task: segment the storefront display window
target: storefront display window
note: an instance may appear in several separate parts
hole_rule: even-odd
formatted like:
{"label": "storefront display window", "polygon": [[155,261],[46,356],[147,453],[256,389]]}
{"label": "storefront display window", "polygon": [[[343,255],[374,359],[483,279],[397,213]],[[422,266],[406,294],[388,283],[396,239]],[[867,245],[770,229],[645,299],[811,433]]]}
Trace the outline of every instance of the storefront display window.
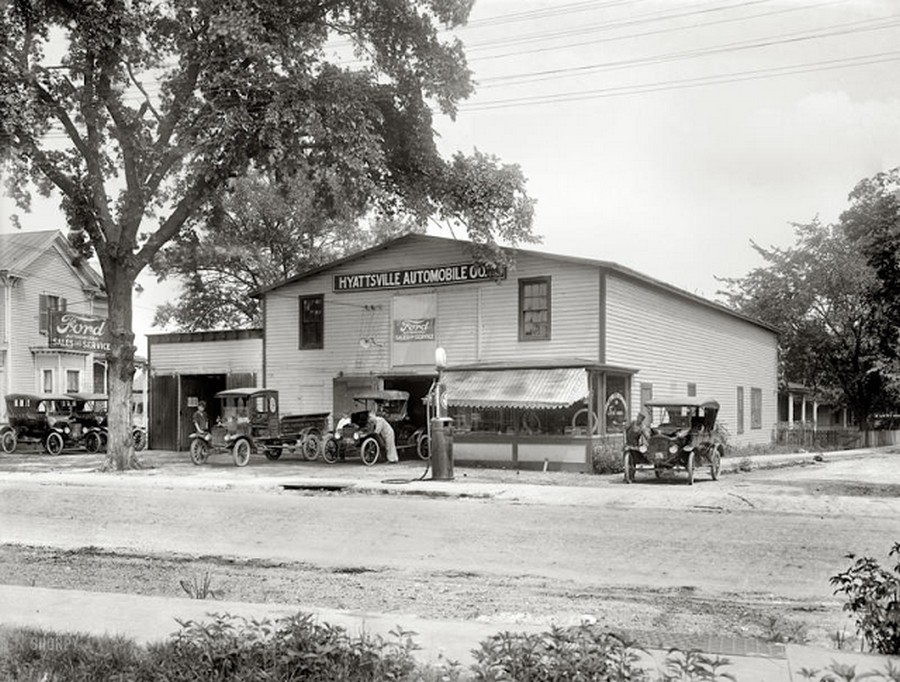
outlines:
{"label": "storefront display window", "polygon": [[606,388],[604,408],[604,416],[607,433],[622,433],[628,421],[628,407],[627,378],[619,375],[606,375]]}
{"label": "storefront display window", "polygon": [[449,415],[454,419],[454,431],[459,434],[474,433],[504,435],[535,436],[588,436],[588,421],[587,406],[583,400],[570,406],[562,409],[492,408],[451,407]]}

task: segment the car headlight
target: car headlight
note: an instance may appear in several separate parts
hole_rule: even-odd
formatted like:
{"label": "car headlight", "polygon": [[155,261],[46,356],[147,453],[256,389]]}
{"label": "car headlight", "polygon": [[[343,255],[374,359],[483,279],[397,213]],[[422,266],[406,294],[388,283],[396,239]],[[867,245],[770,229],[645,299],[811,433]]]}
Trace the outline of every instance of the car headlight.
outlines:
{"label": "car headlight", "polygon": [[677,444],[671,444],[668,449],[669,454],[673,455],[677,453],[679,449]]}
{"label": "car headlight", "polygon": [[355,440],[358,440],[360,436],[359,433],[355,432],[353,435],[353,439]]}
{"label": "car headlight", "polygon": [[65,425],[62,430],[65,434],[69,434],[71,431],[70,427],[67,425]]}

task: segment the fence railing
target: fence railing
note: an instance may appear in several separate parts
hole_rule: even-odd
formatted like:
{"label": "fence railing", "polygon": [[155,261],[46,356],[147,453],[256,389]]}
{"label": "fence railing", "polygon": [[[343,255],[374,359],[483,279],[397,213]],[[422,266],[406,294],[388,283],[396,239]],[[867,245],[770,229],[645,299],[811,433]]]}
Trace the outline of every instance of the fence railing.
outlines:
{"label": "fence railing", "polygon": [[[844,428],[840,427],[814,428],[811,424],[793,423],[779,423],[774,427],[773,440],[774,444],[794,446],[809,449],[822,450],[851,449],[866,446],[866,434],[855,427]],[[869,432],[870,434],[879,432]]]}

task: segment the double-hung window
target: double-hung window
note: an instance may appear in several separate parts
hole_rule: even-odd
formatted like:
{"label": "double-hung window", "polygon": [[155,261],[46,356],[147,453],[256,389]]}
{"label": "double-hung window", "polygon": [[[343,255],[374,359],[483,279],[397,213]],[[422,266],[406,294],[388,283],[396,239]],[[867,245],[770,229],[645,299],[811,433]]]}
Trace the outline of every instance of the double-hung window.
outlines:
{"label": "double-hung window", "polygon": [[65,298],[53,295],[41,294],[39,298],[39,331],[43,334],[47,334],[49,329],[49,321],[51,311],[65,311],[67,308],[67,302]]}
{"label": "double-hung window", "polygon": [[542,278],[519,279],[519,341],[546,340],[551,339],[551,277],[540,277]]}
{"label": "double-hung window", "polygon": [[314,295],[310,296],[300,297],[299,302],[299,349],[304,350],[324,348],[324,295]]}

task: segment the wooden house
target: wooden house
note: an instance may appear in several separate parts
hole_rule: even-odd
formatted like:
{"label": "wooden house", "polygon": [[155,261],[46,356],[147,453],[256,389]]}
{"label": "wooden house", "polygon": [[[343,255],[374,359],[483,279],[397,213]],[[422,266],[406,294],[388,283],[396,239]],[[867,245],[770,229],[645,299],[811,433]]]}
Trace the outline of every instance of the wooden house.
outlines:
{"label": "wooden house", "polygon": [[[70,336],[66,330],[58,331],[52,322],[66,317],[76,320],[70,327],[89,326],[101,336],[108,307],[102,279],[69,244],[62,232],[52,231],[0,233],[0,390],[4,395],[17,392],[32,393],[103,392],[106,388],[106,352],[101,341]],[[0,421],[6,420],[6,407],[4,403],[0,408]]]}

